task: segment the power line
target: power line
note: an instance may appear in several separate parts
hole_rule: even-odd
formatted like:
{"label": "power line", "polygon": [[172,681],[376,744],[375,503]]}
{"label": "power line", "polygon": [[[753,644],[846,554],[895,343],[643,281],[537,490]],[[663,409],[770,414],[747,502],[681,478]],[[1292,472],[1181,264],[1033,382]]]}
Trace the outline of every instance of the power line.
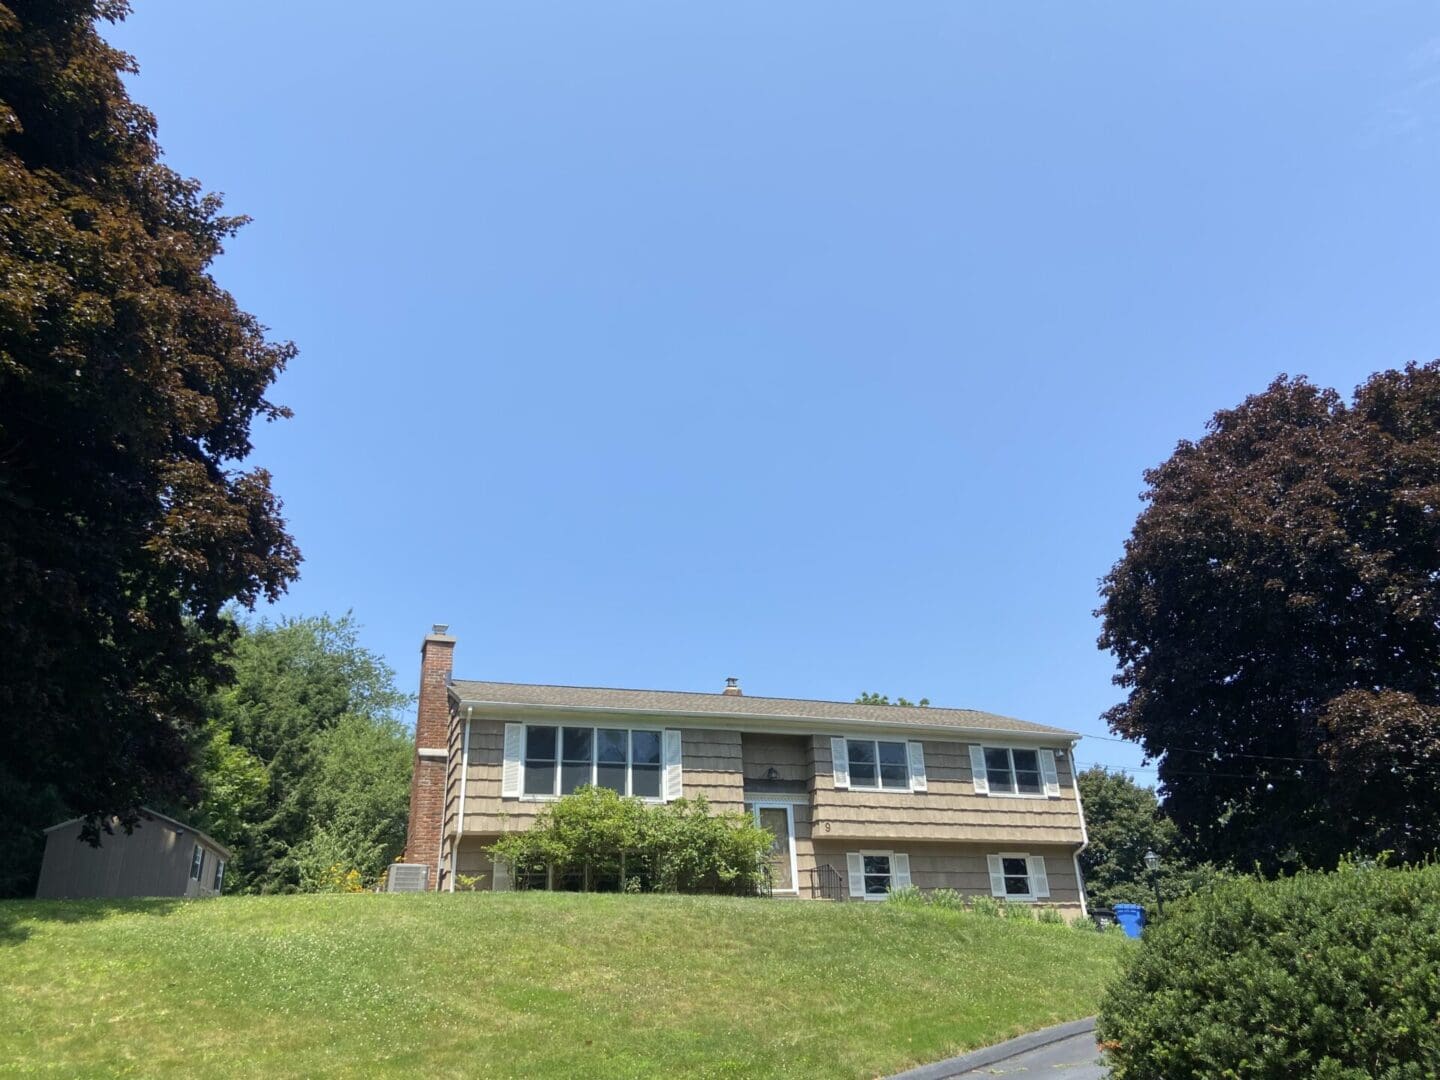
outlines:
{"label": "power line", "polygon": [[[1253,759],[1307,763],[1323,762],[1325,758],[1254,754],[1236,751],[1227,753],[1225,757],[1236,757]],[[1102,735],[1082,735],[1082,738],[1099,740],[1127,745],[1143,750],[1136,740]],[[1216,752],[1212,749],[1168,746],[1164,748],[1164,753],[1179,752],[1194,753],[1214,756]]]}

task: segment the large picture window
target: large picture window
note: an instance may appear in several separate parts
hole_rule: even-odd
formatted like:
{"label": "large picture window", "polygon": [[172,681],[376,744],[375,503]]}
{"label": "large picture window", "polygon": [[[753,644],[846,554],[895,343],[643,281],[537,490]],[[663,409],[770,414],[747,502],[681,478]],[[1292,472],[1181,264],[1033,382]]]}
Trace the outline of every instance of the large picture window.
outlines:
{"label": "large picture window", "polygon": [[984,751],[985,770],[990,792],[1005,794],[1040,794],[1044,792],[1038,751],[1030,749],[1019,749],[986,747]]}
{"label": "large picture window", "polygon": [[911,790],[906,742],[848,739],[846,747],[849,766],[849,784],[851,788],[867,788],[906,791]]}
{"label": "large picture window", "polygon": [[661,791],[661,734],[659,730],[538,725],[525,725],[523,793],[532,796],[555,796],[569,794],[586,785],[608,788],[622,795],[659,799]]}

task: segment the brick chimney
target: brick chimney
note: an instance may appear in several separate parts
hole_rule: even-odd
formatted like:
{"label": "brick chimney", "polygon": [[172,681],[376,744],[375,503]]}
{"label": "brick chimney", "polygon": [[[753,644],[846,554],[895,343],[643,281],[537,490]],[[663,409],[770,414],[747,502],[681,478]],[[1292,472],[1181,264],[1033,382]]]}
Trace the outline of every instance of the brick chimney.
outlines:
{"label": "brick chimney", "polygon": [[425,864],[430,868],[427,881],[431,890],[439,887],[439,858],[449,738],[450,714],[447,689],[452,677],[455,637],[447,635],[448,625],[436,624],[422,642],[420,683],[415,731],[416,749],[413,767],[409,818],[404,862]]}
{"label": "brick chimney", "polygon": [[741,696],[743,692],[740,687],[738,678],[734,677],[727,677],[726,681],[726,685],[723,691],[723,695],[728,696]]}

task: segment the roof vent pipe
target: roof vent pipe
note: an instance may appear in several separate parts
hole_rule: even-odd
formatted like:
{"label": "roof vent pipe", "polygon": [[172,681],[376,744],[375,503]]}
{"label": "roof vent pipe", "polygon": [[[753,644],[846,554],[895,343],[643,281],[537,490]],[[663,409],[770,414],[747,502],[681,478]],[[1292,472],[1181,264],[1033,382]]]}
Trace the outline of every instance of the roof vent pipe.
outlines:
{"label": "roof vent pipe", "polygon": [[723,694],[727,696],[741,696],[743,693],[739,686],[738,678],[728,676]]}

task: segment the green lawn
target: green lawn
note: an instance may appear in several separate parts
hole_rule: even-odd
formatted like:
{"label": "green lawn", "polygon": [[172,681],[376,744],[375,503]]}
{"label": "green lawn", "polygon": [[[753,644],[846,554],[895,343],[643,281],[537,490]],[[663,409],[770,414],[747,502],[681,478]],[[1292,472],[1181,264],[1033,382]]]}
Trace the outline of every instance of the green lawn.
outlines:
{"label": "green lawn", "polygon": [[1126,942],[1111,936],[931,909],[716,898],[483,893],[447,895],[347,895],[224,898],[210,901],[0,902],[0,1068],[6,1075],[363,1076],[876,1076],[940,1058],[1038,1027],[1091,1014]]}

